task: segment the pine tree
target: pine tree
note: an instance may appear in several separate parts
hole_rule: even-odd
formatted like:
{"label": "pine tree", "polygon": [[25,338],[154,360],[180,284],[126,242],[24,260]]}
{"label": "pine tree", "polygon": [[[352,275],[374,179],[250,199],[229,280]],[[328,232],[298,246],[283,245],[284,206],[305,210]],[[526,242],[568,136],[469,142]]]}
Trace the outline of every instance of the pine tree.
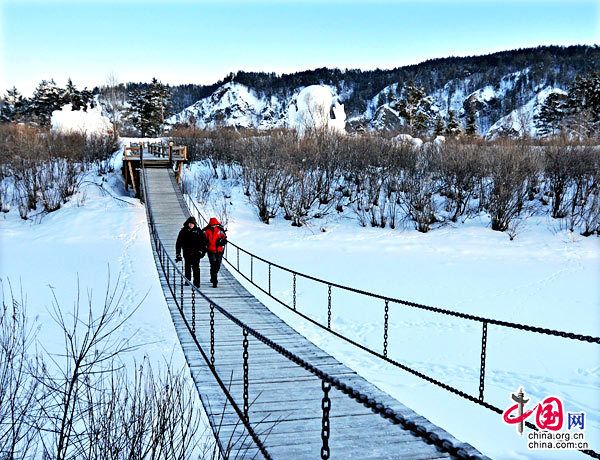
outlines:
{"label": "pine tree", "polygon": [[78,111],[83,108],[85,109],[81,96],[81,94],[77,89],[69,77],[63,96],[63,104],[71,104],[72,111]]}
{"label": "pine tree", "polygon": [[465,132],[468,136],[473,136],[477,135],[476,110],[470,103],[467,109],[467,118]]}
{"label": "pine tree", "polygon": [[571,119],[569,123],[580,125],[579,128],[589,134],[594,133],[600,126],[600,72],[596,72],[583,77],[578,75],[569,89],[567,104]]}
{"label": "pine tree", "polygon": [[457,121],[453,110],[449,110],[448,115],[445,134],[448,136],[458,136],[461,132],[460,124]]}
{"label": "pine tree", "polygon": [[548,96],[541,105],[539,111],[534,117],[534,124],[539,135],[543,137],[550,135],[556,135],[558,131],[559,131],[564,119],[568,113],[567,96],[563,94],[554,92],[549,95]]}
{"label": "pine tree", "polygon": [[86,111],[88,107],[93,109],[95,106],[94,92],[87,89],[87,87],[83,87],[85,88],[80,92],[80,96],[82,101],[84,111],[85,109]]}
{"label": "pine tree", "polygon": [[129,101],[130,107],[127,112],[127,117],[136,129],[137,128],[141,133],[142,137],[160,135],[162,125],[169,112],[170,98],[170,92],[168,87],[159,82],[155,77],[146,89],[138,89],[134,90],[129,93]]}
{"label": "pine tree", "polygon": [[396,109],[404,120],[406,124],[413,132],[420,133],[428,129],[431,121],[433,119],[432,104],[431,98],[426,96],[424,88],[415,86],[411,81],[403,89],[403,96],[392,108]]}
{"label": "pine tree", "polygon": [[15,86],[7,91],[5,96],[2,101],[2,107],[0,111],[0,120],[3,122],[17,122],[22,121],[26,114],[28,102],[19,92]]}
{"label": "pine tree", "polygon": [[42,126],[49,126],[51,120],[52,112],[60,109],[63,105],[64,95],[64,91],[55,84],[54,80],[42,80],[34,92],[31,102],[30,110],[32,114]]}
{"label": "pine tree", "polygon": [[158,135],[160,129],[164,124],[164,120],[168,117],[171,103],[171,97],[169,88],[161,83],[154,77],[150,85],[149,94],[150,102],[154,110],[154,117],[158,125],[156,132]]}
{"label": "pine tree", "polygon": [[126,117],[133,126],[140,131],[142,137],[145,137],[148,129],[148,125],[144,117],[145,98],[142,90],[138,89],[134,89],[128,93],[128,99],[129,107],[126,111]]}
{"label": "pine tree", "polygon": [[436,117],[435,122],[434,135],[436,136],[440,136],[444,134],[444,122],[441,116],[438,114]]}

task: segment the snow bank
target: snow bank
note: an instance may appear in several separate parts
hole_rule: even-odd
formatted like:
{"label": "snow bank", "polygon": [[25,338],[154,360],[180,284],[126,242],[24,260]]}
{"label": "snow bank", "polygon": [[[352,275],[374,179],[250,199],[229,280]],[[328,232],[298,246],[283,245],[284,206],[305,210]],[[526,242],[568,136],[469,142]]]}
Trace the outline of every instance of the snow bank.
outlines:
{"label": "snow bank", "polygon": [[83,110],[73,111],[71,104],[67,104],[60,109],[52,112],[51,124],[54,131],[66,133],[73,132],[81,133],[89,135],[104,135],[113,133],[113,128],[112,124],[108,118],[102,115],[102,111],[100,106],[89,108],[85,111]]}
{"label": "snow bank", "polygon": [[[600,283],[600,238],[585,238],[558,230],[547,217],[533,216],[525,221],[518,238],[511,242],[505,234],[488,229],[485,216],[474,217],[457,228],[446,226],[428,233],[374,228],[360,228],[350,212],[326,217],[298,229],[279,216],[266,225],[260,223],[242,188],[230,181],[215,184],[215,194],[224,186],[231,199],[228,228],[229,238],[249,251],[297,271],[359,289],[476,315],[597,336],[600,329]],[[284,321],[383,390],[491,458],[545,460],[587,458],[579,452],[529,451],[525,439],[502,421],[502,416],[438,388],[343,342],[297,316],[237,275],[238,280]],[[504,409],[511,404],[511,392],[522,386],[534,402],[554,394],[562,397],[566,411],[586,411],[586,437],[595,451],[600,447],[600,357],[595,345],[491,326],[487,338],[486,400]],[[389,355],[413,368],[471,394],[478,394],[482,325],[390,303],[389,318]],[[382,349],[384,302],[334,289],[332,295],[332,329],[376,350]],[[298,277],[296,291],[292,290],[289,274],[273,269],[271,293],[291,304],[294,291],[299,311],[327,323],[327,288]],[[269,268],[255,259],[252,268],[255,280],[265,288]],[[249,276],[250,260],[241,256],[240,267]],[[318,231],[321,226],[327,226],[327,232]],[[405,135],[399,139],[415,139]]]}
{"label": "snow bank", "polygon": [[[418,148],[422,146],[423,144],[423,140],[419,138],[412,137],[411,135],[407,134],[400,134],[391,139],[395,142],[400,144],[405,143],[411,144],[412,147]],[[440,137],[442,136],[437,136]]]}
{"label": "snow bank", "polygon": [[290,102],[288,113],[288,125],[302,134],[308,129],[321,129],[326,128],[338,132],[345,132],[345,126],[346,116],[343,104],[340,104],[332,89],[328,86],[312,85],[301,90],[297,97]]}

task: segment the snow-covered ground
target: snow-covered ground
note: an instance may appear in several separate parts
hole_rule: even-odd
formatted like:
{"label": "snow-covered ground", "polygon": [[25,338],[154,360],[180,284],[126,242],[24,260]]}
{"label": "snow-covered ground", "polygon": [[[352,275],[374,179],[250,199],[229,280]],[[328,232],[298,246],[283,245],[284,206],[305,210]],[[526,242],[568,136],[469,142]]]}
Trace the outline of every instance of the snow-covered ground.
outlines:
{"label": "snow-covered ground", "polygon": [[89,108],[85,111],[83,110],[73,111],[71,104],[67,104],[60,109],[53,112],[51,120],[52,129],[56,131],[66,133],[73,132],[91,135],[101,135],[112,134],[113,130],[112,124],[108,118],[102,115],[102,111],[99,105],[93,108]]}
{"label": "snow-covered ground", "polygon": [[[597,336],[600,332],[600,238],[585,238],[556,230],[554,223],[545,218],[529,218],[514,242],[505,234],[492,231],[485,220],[476,219],[455,228],[447,227],[424,234],[411,230],[361,228],[350,215],[312,221],[312,225],[302,228],[290,227],[290,222],[276,217],[269,226],[261,224],[239,188],[229,183],[226,188],[231,192],[228,229],[230,240],[259,256],[305,274],[379,294],[496,319]],[[533,404],[552,394],[562,398],[566,412],[586,412],[586,436],[591,448],[600,451],[600,345],[492,326],[488,330],[485,400],[504,409],[512,405],[511,396],[521,385]],[[556,458],[587,458],[579,452],[528,451],[526,439],[518,436],[515,427],[503,424],[502,416],[425,382],[322,331],[275,302],[238,276],[251,292],[296,329],[388,393],[458,437],[495,459]],[[481,343],[481,324],[392,304],[390,308],[389,357],[477,397]],[[360,343],[382,350],[384,302],[332,289],[332,327]],[[297,278],[297,308],[326,324],[327,286]],[[273,269],[273,293],[292,305],[292,276]],[[267,288],[267,268],[255,260],[253,267],[254,279]],[[240,268],[249,276],[250,260],[241,253]],[[230,247],[230,261],[236,265],[236,252]]]}
{"label": "snow-covered ground", "polygon": [[[579,237],[555,230],[551,221],[531,218],[514,241],[486,227],[486,221],[475,220],[455,228],[447,227],[423,234],[410,230],[360,228],[355,220],[343,215],[314,221],[311,226],[296,229],[279,217],[268,226],[260,223],[238,188],[232,185],[229,230],[230,239],[256,254],[304,273],[376,293],[488,317],[600,336],[600,239]],[[168,358],[178,368],[185,364],[160,286],[152,256],[144,209],[137,200],[120,196],[118,201],[106,193],[120,194],[118,172],[100,188],[92,176],[78,195],[57,212],[23,222],[14,210],[0,216],[0,277],[14,286],[21,284],[28,298],[28,311],[37,317],[41,335],[59,350],[61,339],[47,312],[53,288],[61,304],[69,308],[75,299],[78,277],[84,299],[90,289],[98,303],[103,297],[109,270],[113,283],[118,276],[125,290],[123,308],[128,311],[146,297],[123,333],[142,345],[132,356],[139,361],[144,355],[157,365]],[[510,394],[521,385],[534,403],[551,394],[562,397],[566,411],[586,411],[586,436],[592,448],[600,451],[600,346],[489,326],[485,399],[503,408],[511,405]],[[250,287],[265,304],[295,328],[388,393],[458,437],[495,459],[553,458],[587,458],[578,452],[529,451],[513,426],[504,425],[499,415],[409,375],[321,331]],[[478,395],[479,359],[482,327],[478,324],[390,304],[389,356],[473,395]],[[333,327],[364,344],[381,349],[383,337],[383,303],[332,290]],[[298,279],[298,308],[326,321],[327,289]],[[273,272],[273,293],[291,301],[291,276]],[[254,262],[254,278],[266,280],[266,269]],[[249,267],[249,261],[242,256],[241,266]]]}
{"label": "snow-covered ground", "polygon": [[9,280],[14,288],[21,285],[27,296],[28,310],[31,316],[37,316],[44,340],[56,337],[59,348],[62,344],[47,311],[51,304],[53,289],[60,304],[67,310],[73,305],[79,284],[84,306],[87,302],[88,291],[92,294],[94,305],[102,304],[109,276],[113,287],[118,280],[123,290],[122,307],[124,314],[142,304],[121,333],[125,337],[134,336],[136,344],[143,345],[135,353],[137,359],[146,355],[157,363],[172,356],[175,365],[181,367],[185,362],[177,340],[160,286],[152,255],[145,211],[139,200],[120,196],[118,200],[112,197],[117,191],[106,182],[101,189],[92,176],[90,181],[84,182],[80,192],[59,211],[34,217],[27,221],[21,220],[17,212],[12,211],[1,216],[0,225],[2,236],[0,240],[1,260],[0,271],[3,282]]}
{"label": "snow-covered ground", "polygon": [[[132,377],[135,365],[152,366],[156,374],[163,372],[168,364],[175,373],[187,367],[160,284],[152,253],[144,206],[137,199],[124,196],[119,168],[105,181],[91,173],[87,175],[79,192],[58,211],[48,214],[30,214],[30,220],[21,220],[16,209],[0,214],[0,276],[6,301],[10,300],[9,283],[19,299],[21,289],[26,299],[29,321],[38,328],[38,342],[51,354],[64,353],[64,341],[62,332],[51,317],[53,292],[62,311],[69,319],[80,287],[81,314],[86,315],[89,295],[96,313],[103,307],[109,276],[111,287],[118,285],[123,294],[119,304],[120,317],[125,317],[137,307],[135,312],[116,333],[115,339],[128,339],[137,349],[121,358]],[[204,434],[207,443],[211,443],[206,420],[202,417],[199,434]],[[193,388],[193,381],[189,378],[189,388]],[[196,404],[200,411],[201,405],[198,398]],[[189,375],[186,368],[184,375]]]}

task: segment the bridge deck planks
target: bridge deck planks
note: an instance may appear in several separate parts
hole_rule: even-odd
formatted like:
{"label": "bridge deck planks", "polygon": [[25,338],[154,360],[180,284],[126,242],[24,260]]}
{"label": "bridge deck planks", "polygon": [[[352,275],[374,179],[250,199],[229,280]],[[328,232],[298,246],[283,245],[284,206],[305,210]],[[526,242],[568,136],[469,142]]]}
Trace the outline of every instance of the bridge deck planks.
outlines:
{"label": "bridge deck planks", "polygon": [[[272,458],[319,458],[321,446],[321,400],[323,396],[320,380],[249,335],[249,419]],[[470,446],[462,443],[377,388],[313,344],[272,313],[256,299],[222,266],[217,290],[209,286],[209,262],[204,258],[201,262],[201,289],[210,299],[242,321],[307,361],[412,420],[416,420],[425,427],[476,455],[482,455]],[[329,394],[331,401],[331,427],[330,444],[332,458],[422,459],[445,458],[449,456],[401,427],[391,423],[332,387]],[[185,324],[162,271],[157,252],[153,249],[159,275],[167,303],[192,376],[214,432],[218,432],[219,443],[234,458],[262,458],[198,350]],[[174,259],[175,239],[189,213],[170,169],[146,169],[148,193],[146,199],[155,220],[157,232]],[[239,408],[243,408],[242,330],[215,310],[215,367],[230,390]],[[197,339],[206,353],[210,354],[209,306],[205,299],[196,298],[195,325]],[[191,323],[191,288],[184,286],[183,312]],[[174,289],[180,303],[181,288],[179,283]]]}

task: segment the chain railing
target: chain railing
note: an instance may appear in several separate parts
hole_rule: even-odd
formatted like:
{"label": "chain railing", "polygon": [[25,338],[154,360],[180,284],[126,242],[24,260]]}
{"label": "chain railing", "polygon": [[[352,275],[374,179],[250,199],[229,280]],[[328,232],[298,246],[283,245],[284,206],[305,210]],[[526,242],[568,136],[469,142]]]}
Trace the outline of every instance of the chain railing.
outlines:
{"label": "chain railing", "polygon": [[[284,307],[321,329],[358,348],[426,381],[499,414],[504,410],[488,401],[484,397],[487,356],[488,326],[491,325],[533,333],[558,337],[593,344],[600,344],[600,337],[563,331],[483,317],[386,296],[342,285],[293,270],[261,257],[241,247],[228,239],[224,259],[231,268],[252,285]],[[481,324],[481,334],[478,395],[472,395],[408,366],[389,356],[388,344],[391,341],[389,327],[390,308],[393,304],[457,318]],[[370,298],[381,300],[384,308],[383,347],[380,351],[360,343],[331,327],[332,296],[332,288]],[[327,324],[323,323],[297,308],[297,278],[305,279],[327,287]],[[292,301],[290,305],[283,299],[275,295],[272,288],[272,273],[274,268],[291,275]],[[182,180],[181,189],[188,207],[199,221],[207,223],[207,219],[199,209],[196,204],[186,192]],[[256,261],[267,265],[268,284],[266,288],[259,284],[254,275]],[[240,267],[240,254],[245,254],[250,260],[250,275],[245,274]],[[600,458],[600,454],[592,450],[580,450],[584,453],[595,458]],[[227,255],[230,251],[229,246],[235,249],[235,262]],[[538,430],[537,426],[529,422],[524,422],[530,429]]]}
{"label": "chain railing", "polygon": [[[262,334],[232,314],[205,294],[197,287],[187,283],[184,273],[171,256],[158,234],[147,189],[146,171],[142,168],[142,190],[153,245],[158,263],[165,277],[171,298],[175,303],[196,348],[231,406],[242,423],[248,434],[265,459],[270,459],[271,456],[250,418],[250,392],[248,376],[250,371],[249,357],[249,336],[308,372],[319,380],[322,393],[321,406],[322,414],[320,455],[322,459],[331,459],[331,449],[329,442],[331,428],[330,423],[330,414],[335,411],[330,398],[330,389],[334,388],[353,400],[361,404],[390,423],[398,425],[430,444],[434,445],[441,451],[461,459],[479,459],[484,457],[469,445],[459,443],[455,444],[449,439],[444,439],[426,427],[413,421],[399,413],[315,366],[293,352]],[[215,335],[215,314],[241,329],[242,345],[243,400],[241,407],[228,388],[223,377],[219,374],[216,364]],[[198,338],[196,326],[196,309],[199,300],[205,301],[209,309],[210,321],[210,349],[206,350]],[[186,315],[185,295],[181,295],[185,286],[191,290],[191,301],[192,313],[191,318]],[[211,424],[222,453],[224,449],[218,436],[218,428]]]}

